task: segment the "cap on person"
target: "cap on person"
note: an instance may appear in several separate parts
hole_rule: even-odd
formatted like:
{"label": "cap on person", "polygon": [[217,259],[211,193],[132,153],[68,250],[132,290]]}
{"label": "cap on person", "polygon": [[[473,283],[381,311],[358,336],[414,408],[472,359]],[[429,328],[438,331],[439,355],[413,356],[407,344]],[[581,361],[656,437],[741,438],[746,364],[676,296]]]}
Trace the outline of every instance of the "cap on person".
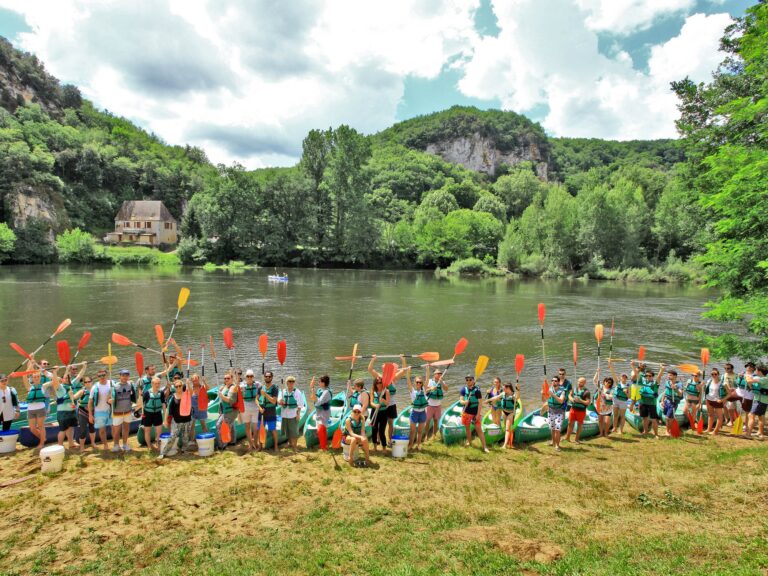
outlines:
{"label": "cap on person", "polygon": [[443,372],[442,370],[438,368],[439,369],[434,370],[433,374],[442,374]]}
{"label": "cap on person", "polygon": [[474,380],[475,378],[476,377],[472,374],[467,374],[465,377],[465,381],[466,379],[470,379]]}
{"label": "cap on person", "polygon": [[4,373],[0,373],[0,381],[3,381],[8,379],[7,375]]}
{"label": "cap on person", "polygon": [[358,403],[353,406],[353,411],[362,411],[362,405]]}
{"label": "cap on person", "polygon": [[254,373],[252,369],[247,369],[245,375],[246,377],[250,376],[254,376]]}
{"label": "cap on person", "polygon": [[119,371],[119,375],[130,375],[130,371],[126,369],[122,369]]}

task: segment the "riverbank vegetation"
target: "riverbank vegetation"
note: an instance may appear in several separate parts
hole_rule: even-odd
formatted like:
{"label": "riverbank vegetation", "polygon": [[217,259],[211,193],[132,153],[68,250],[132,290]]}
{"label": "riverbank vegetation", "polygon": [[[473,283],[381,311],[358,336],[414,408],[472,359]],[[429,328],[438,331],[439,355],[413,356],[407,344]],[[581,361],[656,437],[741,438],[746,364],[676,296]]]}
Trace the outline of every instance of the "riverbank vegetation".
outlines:
{"label": "riverbank vegetation", "polygon": [[[768,564],[765,518],[758,512],[767,504],[765,494],[745,488],[768,485],[768,445],[729,437],[710,438],[686,434],[682,440],[642,439],[633,430],[622,437],[589,440],[579,446],[567,444],[558,456],[544,443],[510,451],[495,447],[491,453],[433,443],[403,462],[374,456],[374,469],[351,469],[336,455],[342,469],[335,470],[333,456],[315,451],[279,456],[235,450],[206,459],[191,455],[167,459],[163,465],[140,448],[122,456],[69,456],[61,473],[51,476],[36,475],[26,482],[4,488],[0,507],[9,529],[0,542],[5,574],[180,574],[186,570],[202,574],[306,574],[433,575],[454,574],[567,575],[705,574],[760,575]],[[26,450],[4,458],[0,484],[39,471],[39,457]]]}

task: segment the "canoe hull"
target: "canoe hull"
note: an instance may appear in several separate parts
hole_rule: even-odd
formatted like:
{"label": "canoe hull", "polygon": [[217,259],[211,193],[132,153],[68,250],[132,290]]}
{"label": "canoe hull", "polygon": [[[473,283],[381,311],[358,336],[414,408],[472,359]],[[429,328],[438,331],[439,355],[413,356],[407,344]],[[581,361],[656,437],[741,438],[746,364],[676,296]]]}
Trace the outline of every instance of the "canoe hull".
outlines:
{"label": "canoe hull", "polygon": [[[503,443],[506,435],[506,431],[494,423],[492,418],[492,414],[489,410],[484,416],[482,422],[482,427],[486,442],[486,444]],[[515,412],[511,427],[514,436],[514,431],[524,416],[524,412],[522,402],[518,399],[516,406]],[[504,421],[502,417],[501,422],[503,426]]]}

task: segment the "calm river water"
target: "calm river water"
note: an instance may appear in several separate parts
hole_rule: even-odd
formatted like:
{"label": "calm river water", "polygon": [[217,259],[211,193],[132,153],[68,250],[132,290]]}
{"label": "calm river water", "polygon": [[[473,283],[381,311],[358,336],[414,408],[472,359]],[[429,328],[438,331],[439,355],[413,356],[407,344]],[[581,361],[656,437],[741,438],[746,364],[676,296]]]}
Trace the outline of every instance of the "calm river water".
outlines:
{"label": "calm river water", "polygon": [[[153,327],[158,322],[170,331],[180,287],[188,286],[192,293],[180,316],[174,337],[184,348],[193,347],[193,358],[200,360],[200,346],[213,334],[221,367],[228,364],[221,331],[226,326],[234,329],[237,361],[242,367],[260,370],[261,360],[256,341],[263,331],[269,335],[268,367],[274,368],[278,377],[294,373],[304,389],[312,374],[330,373],[335,390],[341,386],[349,364],[334,361],[334,356],[349,354],[356,341],[362,354],[388,354],[436,351],[448,359],[458,338],[466,337],[470,344],[446,379],[451,386],[463,381],[463,375],[472,369],[479,353],[492,359],[481,383],[485,390],[493,375],[514,380],[514,354],[525,354],[526,361],[520,384],[529,408],[540,387],[542,372],[541,340],[537,319],[537,303],[544,302],[547,308],[545,330],[548,371],[564,365],[572,376],[572,341],[579,343],[579,374],[593,375],[596,365],[595,323],[605,324],[603,358],[607,358],[611,319],[615,318],[614,357],[636,357],[638,344],[647,347],[647,359],[673,362],[696,361],[701,344],[694,335],[697,330],[715,331],[718,326],[700,317],[705,302],[715,294],[699,288],[673,285],[570,281],[515,281],[503,279],[439,279],[429,272],[352,271],[346,270],[291,270],[289,283],[268,283],[266,269],[239,273],[130,268],[1,267],[0,272],[0,331],[4,341],[0,347],[0,371],[10,371],[21,359],[6,343],[14,341],[30,352],[46,338],[64,318],[72,318],[72,325],[59,338],[67,338],[73,349],[85,329],[94,335],[81,357],[90,360],[105,356],[112,331],[149,346],[156,345]],[[133,369],[134,348],[112,346],[122,365]],[[277,339],[287,339],[287,361],[281,370],[274,353]],[[51,342],[39,356],[56,361],[55,344]],[[364,375],[367,361],[359,361],[355,374]],[[210,349],[206,349],[206,375],[211,374]]]}

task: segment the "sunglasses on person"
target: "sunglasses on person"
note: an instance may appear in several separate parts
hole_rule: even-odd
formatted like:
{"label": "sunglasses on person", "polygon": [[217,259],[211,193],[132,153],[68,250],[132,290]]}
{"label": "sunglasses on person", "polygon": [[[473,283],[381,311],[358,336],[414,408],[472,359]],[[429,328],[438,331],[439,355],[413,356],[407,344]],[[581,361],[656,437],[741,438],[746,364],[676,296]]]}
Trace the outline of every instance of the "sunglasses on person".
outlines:
{"label": "sunglasses on person", "polygon": [[181,384],[175,384],[174,387],[177,388],[181,388],[184,386]]}
{"label": "sunglasses on person", "polygon": [[49,362],[45,361],[47,362],[42,362],[41,365],[44,366],[49,366]]}
{"label": "sunglasses on person", "polygon": [[247,375],[246,378],[254,378],[254,375]]}
{"label": "sunglasses on person", "polygon": [[415,383],[418,384],[423,384],[423,381],[421,380],[415,380]]}
{"label": "sunglasses on person", "polygon": [[356,409],[352,411],[354,412],[353,413],[359,414],[360,412],[361,414],[361,411]]}
{"label": "sunglasses on person", "polygon": [[225,375],[224,380],[231,380],[231,377],[230,376],[226,376]]}
{"label": "sunglasses on person", "polygon": [[474,378],[470,377],[465,378],[465,381],[470,382],[470,381],[474,381]]}
{"label": "sunglasses on person", "polygon": [[84,380],[83,383],[85,384],[92,383],[92,380],[90,379],[86,380]]}

